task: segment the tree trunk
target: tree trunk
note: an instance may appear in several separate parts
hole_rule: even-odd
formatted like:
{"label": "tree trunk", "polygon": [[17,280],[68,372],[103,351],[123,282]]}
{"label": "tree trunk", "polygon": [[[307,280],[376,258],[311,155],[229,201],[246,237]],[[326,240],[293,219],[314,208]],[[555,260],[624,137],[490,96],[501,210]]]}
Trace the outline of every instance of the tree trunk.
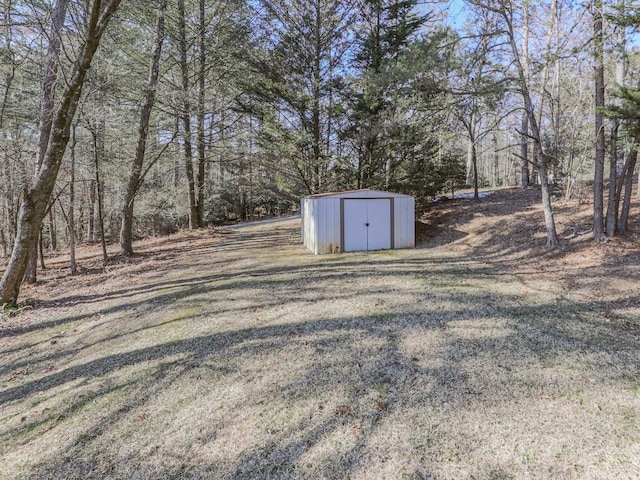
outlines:
{"label": "tree trunk", "polygon": [[6,236],[5,240],[9,249],[13,248],[14,240],[15,242],[16,222],[16,210],[14,194],[14,181],[13,179],[14,173],[8,161],[3,162],[3,179],[2,183],[4,198],[3,206],[5,211],[6,225]]}
{"label": "tree trunk", "polygon": [[[609,193],[606,218],[606,232],[609,237],[615,236],[618,232],[620,200],[621,192],[625,179],[621,177],[618,181],[617,171],[618,163],[620,156],[620,149],[618,145],[619,125],[619,120],[615,118],[611,120],[611,145],[610,158]],[[627,58],[626,51],[626,27],[618,24],[614,47],[616,60],[615,77],[616,88],[623,88],[625,84]],[[618,0],[617,6],[620,11],[623,11],[625,2],[624,0]],[[625,171],[628,164],[628,162],[625,162]],[[619,99],[615,103],[620,104]],[[626,219],[624,223],[626,229]]]}
{"label": "tree trunk", "polygon": [[206,59],[206,29],[205,6],[205,0],[199,0],[199,48],[198,97],[197,120],[197,142],[198,166],[196,182],[197,182],[197,220],[200,227],[204,225],[205,189],[206,171],[205,142],[205,81],[207,60]]}
{"label": "tree trunk", "polygon": [[618,144],[617,146],[619,129],[617,119],[613,119],[611,129],[611,140],[609,166],[609,177],[608,196],[605,226],[606,235],[609,237],[615,236],[617,228],[618,204],[616,200],[618,187],[617,170]]}
{"label": "tree trunk", "polygon": [[12,28],[13,22],[12,15],[12,6],[10,1],[9,4],[4,7],[3,23],[5,28],[3,35],[5,42],[4,47],[5,55],[10,61],[5,61],[8,67],[3,87],[2,103],[0,105],[0,132],[4,125],[4,119],[9,100],[11,90],[11,86],[15,78],[16,68],[16,63],[13,50],[12,39]]}
{"label": "tree trunk", "polygon": [[[181,178],[180,172],[181,172],[180,164],[179,160],[180,156],[180,142],[176,142],[175,145],[174,155],[173,182],[173,187],[178,188]],[[180,115],[176,115],[174,126],[174,134],[176,138],[180,135]]]}
{"label": "tree trunk", "polygon": [[103,210],[103,189],[100,177],[100,165],[104,157],[104,142],[103,138],[104,132],[104,122],[101,120],[99,125],[92,132],[94,144],[94,160],[95,178],[97,198],[97,223],[103,256],[103,262],[105,265],[108,261],[108,256],[106,246]]}
{"label": "tree trunk", "polygon": [[37,245],[39,245],[39,237],[40,233],[38,233],[38,238],[36,242],[36,247],[29,252],[29,256],[27,264],[27,268],[24,277],[24,281],[29,284],[35,284],[37,281],[37,272],[38,252]]}
{"label": "tree trunk", "polygon": [[75,229],[75,165],[76,161],[75,154],[75,149],[77,144],[76,133],[76,125],[74,125],[72,129],[72,142],[70,151],[71,155],[70,182],[69,201],[68,228],[70,263],[70,270],[72,275],[77,274],[77,267],[75,251],[76,240]]}
{"label": "tree trunk", "polygon": [[42,231],[42,224],[41,226],[39,238],[38,245],[39,256],[41,265],[41,269],[44,270],[46,267],[44,261],[44,253]]}
{"label": "tree trunk", "polygon": [[0,243],[2,247],[2,257],[6,259],[8,252],[8,246],[6,236],[3,230],[0,230]]}
{"label": "tree trunk", "polygon": [[473,177],[474,197],[475,200],[479,200],[478,175],[478,166],[477,151],[475,141],[471,141],[471,153],[473,173]]}
{"label": "tree trunk", "polygon": [[96,189],[95,180],[91,179],[89,182],[89,205],[87,215],[87,228],[86,237],[87,241],[92,242],[96,239],[95,233],[96,231],[95,224],[96,198]]}
{"label": "tree trunk", "polygon": [[618,221],[617,229],[620,234],[626,233],[627,229],[629,213],[632,195],[634,172],[637,160],[638,152],[636,148],[633,148],[629,153],[626,160],[622,178],[621,179],[622,185],[624,188],[624,196],[622,200],[622,204]]}
{"label": "tree trunk", "polygon": [[178,0],[179,43],[180,57],[180,62],[182,81],[183,109],[180,115],[181,120],[183,124],[183,134],[185,169],[188,185],[189,213],[189,229],[199,228],[195,181],[193,167],[193,157],[191,137],[191,108],[189,98],[189,87],[188,50],[186,34],[186,24],[184,0]]}
{"label": "tree trunk", "polygon": [[603,50],[603,31],[602,0],[594,0],[594,50],[595,72],[595,105],[596,109],[595,120],[596,147],[595,152],[595,162],[593,192],[594,197],[593,216],[593,232],[595,241],[603,241],[605,238],[604,223],[604,204],[603,200],[604,182],[604,169],[605,143],[603,123],[603,115],[600,110],[604,105],[604,73]]}
{"label": "tree trunk", "polygon": [[[555,55],[553,83],[551,90],[552,94],[551,102],[551,119],[553,127],[553,165],[554,179],[559,178],[564,170],[560,160],[561,155],[560,150],[562,131],[562,122],[561,83],[560,81],[562,64],[560,55]],[[555,21],[555,45],[557,49],[561,45],[560,28],[560,9],[563,4],[557,5],[557,1],[555,12],[556,16]]]}
{"label": "tree trunk", "polygon": [[65,21],[68,3],[69,0],[56,0],[52,17],[52,28],[48,35],[49,43],[43,88],[40,122],[40,134],[38,146],[38,160],[36,170],[41,166],[48,147],[53,121],[55,88],[57,81],[57,75],[59,63],[59,56],[61,49],[61,32]]}
{"label": "tree trunk", "polygon": [[494,131],[492,134],[492,143],[494,152],[493,157],[492,180],[492,184],[493,188],[498,187],[500,179],[500,175],[499,168],[500,170],[499,153],[498,140],[497,133]]}
{"label": "tree trunk", "polygon": [[534,150],[536,158],[536,163],[540,180],[543,210],[547,235],[546,246],[553,248],[558,245],[558,238],[555,224],[551,199],[551,195],[548,177],[548,169],[544,159],[544,155],[537,141],[534,145]]}
{"label": "tree trunk", "polygon": [[56,230],[55,211],[55,203],[50,205],[49,214],[49,226],[50,244],[50,248],[53,252],[57,250],[57,234]]}
{"label": "tree trunk", "polygon": [[[528,151],[529,139],[528,135],[529,129],[529,115],[525,108],[522,115],[521,126],[521,143],[520,147],[521,165],[521,170],[520,175],[522,188],[526,188],[530,185],[529,164]],[[528,0],[523,3],[522,45],[522,58],[521,62],[523,71],[524,81],[528,82],[530,73],[529,44],[529,10]]]}
{"label": "tree trunk", "polygon": [[467,149],[466,172],[466,177],[465,184],[469,186],[474,186],[474,168],[473,164],[474,158],[474,139],[470,135],[468,139]]}
{"label": "tree trunk", "polygon": [[0,283],[3,304],[16,305],[20,287],[26,270],[30,251],[35,249],[37,245],[39,225],[43,219],[39,217],[36,205],[40,206],[43,216],[46,205],[42,205],[42,200],[39,196],[35,197],[25,188],[23,191],[23,199],[18,214],[18,228],[12,253],[7,267]]}
{"label": "tree trunk", "polygon": [[[47,61],[43,83],[43,88],[40,117],[40,135],[38,145],[38,154],[35,171],[36,177],[43,162],[50,139],[53,120],[54,108],[55,87],[57,82],[57,75],[59,63],[59,56],[61,49],[61,33],[66,16],[68,0],[56,0],[53,11],[51,29],[48,35],[49,43],[47,55]],[[37,265],[38,249],[34,248],[30,253],[25,279],[26,283],[35,283],[37,279]]]}
{"label": "tree trunk", "polygon": [[542,125],[542,119],[544,108],[544,104],[549,76],[550,59],[552,55],[551,46],[552,48],[554,26],[557,16],[557,0],[552,0],[550,8],[549,22],[547,28],[545,51],[545,59],[540,77],[542,79],[540,87],[539,98],[537,124],[538,126]]}
{"label": "tree trunk", "polygon": [[167,0],[159,0],[156,28],[156,37],[151,61],[149,77],[146,85],[144,101],[141,110],[138,131],[138,139],[134,158],[129,173],[129,178],[123,202],[121,227],[120,232],[120,245],[121,253],[126,256],[133,255],[132,239],[134,204],[137,193],[143,179],[142,172],[148,135],[151,112],[155,101],[162,47],[165,35],[165,13]]}
{"label": "tree trunk", "polygon": [[322,46],[321,29],[322,15],[320,1],[316,0],[315,5],[314,52],[313,83],[312,130],[312,145],[313,155],[312,159],[313,165],[313,182],[315,193],[319,192],[322,184],[321,173],[323,170],[321,167],[321,140],[320,109],[321,93],[320,89],[321,77],[321,66]]}
{"label": "tree trunk", "polygon": [[16,304],[27,264],[28,254],[36,245],[38,233],[57,178],[58,171],[70,137],[70,131],[87,73],[102,36],[112,16],[118,8],[120,0],[113,0],[109,3],[97,2],[92,4],[84,42],[69,76],[54,119],[49,142],[42,166],[32,188],[23,190],[23,200],[19,212],[16,239],[11,257],[0,283],[0,301],[4,304]]}
{"label": "tree trunk", "polygon": [[547,234],[546,245],[551,248],[555,248],[558,244],[558,239],[552,207],[548,176],[547,166],[542,145],[542,139],[533,104],[531,97],[528,80],[523,66],[522,59],[517,49],[515,33],[513,27],[512,19],[504,9],[499,11],[505,21],[510,44],[519,78],[519,89],[523,97],[525,110],[528,114],[528,118],[531,135],[533,141],[535,164],[538,171],[541,188],[544,217]]}
{"label": "tree trunk", "polygon": [[[6,157],[2,163],[2,180],[0,183],[4,201],[2,202],[4,222],[0,231],[2,236],[3,256],[7,256],[8,250],[12,248],[15,234],[15,216],[16,210],[15,205],[13,173],[9,160]],[[4,122],[5,116],[9,102],[11,87],[15,79],[16,69],[16,63],[13,50],[12,25],[13,25],[11,1],[5,8],[3,19],[5,29],[3,35],[5,42],[4,47],[5,57],[10,61],[4,61],[7,68],[7,72],[4,79],[2,101],[0,105],[0,131],[3,134],[1,140],[8,141],[8,135],[4,128]]]}

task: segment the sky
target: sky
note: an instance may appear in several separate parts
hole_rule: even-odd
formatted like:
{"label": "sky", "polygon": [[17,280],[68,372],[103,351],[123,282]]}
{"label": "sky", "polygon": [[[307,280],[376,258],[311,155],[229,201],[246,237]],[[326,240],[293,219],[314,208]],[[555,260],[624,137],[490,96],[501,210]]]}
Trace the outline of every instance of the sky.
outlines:
{"label": "sky", "polygon": [[447,10],[449,22],[455,27],[460,27],[464,23],[466,16],[464,10],[464,2],[461,0],[452,0],[449,2],[449,6]]}
{"label": "sky", "polygon": [[425,13],[434,11],[439,12],[443,15],[445,15],[449,24],[456,28],[461,27],[464,23],[466,17],[464,9],[465,5],[464,0],[432,1],[427,0],[420,4],[417,8]]}

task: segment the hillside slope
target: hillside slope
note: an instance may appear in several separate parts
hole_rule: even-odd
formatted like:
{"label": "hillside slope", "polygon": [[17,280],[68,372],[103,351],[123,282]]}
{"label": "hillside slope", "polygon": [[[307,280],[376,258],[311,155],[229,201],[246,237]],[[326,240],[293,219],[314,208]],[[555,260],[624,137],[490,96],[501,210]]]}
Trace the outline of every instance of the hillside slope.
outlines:
{"label": "hillside slope", "polygon": [[599,245],[590,241],[587,206],[556,204],[563,245],[555,251],[545,250],[536,191],[503,190],[478,202],[458,200],[438,204],[426,217],[417,249],[313,256],[300,245],[299,219],[227,231],[201,230],[137,243],[138,256],[128,260],[117,258],[103,269],[98,247],[79,249],[80,274],[70,278],[65,256],[51,258],[40,282],[22,292],[32,300],[20,315],[0,319],[0,478],[131,479],[183,478],[230,479],[382,479],[635,478],[640,470],[640,308],[637,216],[630,236]]}
{"label": "hillside slope", "polygon": [[420,245],[429,248],[452,248],[464,254],[500,264],[506,268],[515,268],[527,266],[543,269],[554,269],[566,264],[579,265],[583,267],[608,265],[613,266],[624,261],[637,262],[640,254],[640,199],[634,198],[629,221],[629,230],[626,235],[608,240],[603,244],[594,244],[592,234],[592,207],[590,203],[555,201],[554,208],[556,226],[561,241],[558,249],[550,250],[545,247],[545,232],[539,190],[532,188],[523,191],[518,188],[498,189],[478,202],[470,199],[452,200],[438,203],[420,219],[423,223],[418,232]]}
{"label": "hillside slope", "polygon": [[[617,267],[640,262],[640,199],[634,197],[627,234],[597,245],[592,239],[592,212],[590,203],[558,202],[554,204],[556,225],[561,241],[558,249],[550,250],[545,247],[545,234],[538,189],[498,189],[478,202],[467,198],[438,202],[421,217],[416,227],[417,247],[452,252],[492,263],[510,271],[516,271],[521,268],[533,268],[542,271],[559,269],[568,266],[609,268],[612,277],[618,276]],[[77,254],[81,274],[74,278],[68,275],[67,256],[63,254],[47,257],[48,270],[40,274],[41,282],[36,286],[25,285],[21,295],[30,302],[61,296],[67,292],[96,284],[106,288],[103,284],[111,279],[118,282],[118,274],[130,279],[143,272],[148,277],[156,268],[162,271],[173,262],[184,263],[191,257],[191,252],[207,251],[207,247],[214,238],[233,239],[233,232],[206,229],[201,231],[185,232],[167,237],[152,238],[137,243],[136,256],[129,259],[119,257],[117,246],[113,245],[108,249],[112,260],[106,268],[102,267],[100,249],[96,246],[80,247]],[[290,240],[294,244],[300,240],[292,233]]]}

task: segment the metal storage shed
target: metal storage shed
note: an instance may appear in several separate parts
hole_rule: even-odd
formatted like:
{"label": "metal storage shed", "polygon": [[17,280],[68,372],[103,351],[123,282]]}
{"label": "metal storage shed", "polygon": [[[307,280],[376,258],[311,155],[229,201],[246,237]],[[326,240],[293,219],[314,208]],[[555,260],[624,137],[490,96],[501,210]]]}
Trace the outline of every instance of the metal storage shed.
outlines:
{"label": "metal storage shed", "polygon": [[351,191],[312,195],[301,199],[302,235],[304,245],[315,254],[337,253],[343,251],[363,251],[408,248],[415,247],[415,225],[414,198],[406,195],[382,191],[364,189]]}

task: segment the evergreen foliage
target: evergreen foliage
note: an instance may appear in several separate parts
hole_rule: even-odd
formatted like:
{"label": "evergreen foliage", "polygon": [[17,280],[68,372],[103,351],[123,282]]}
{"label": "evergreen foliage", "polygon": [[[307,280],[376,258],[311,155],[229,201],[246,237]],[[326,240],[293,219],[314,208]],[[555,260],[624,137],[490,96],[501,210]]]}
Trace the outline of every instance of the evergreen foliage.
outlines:
{"label": "evergreen foliage", "polygon": [[[58,174],[35,231],[43,248],[60,248],[80,242],[117,241],[128,190],[136,190],[131,222],[132,238],[298,210],[303,195],[355,188],[387,189],[414,195],[421,206],[466,184],[515,185],[531,164],[532,182],[540,181],[540,166],[549,167],[553,182],[566,177],[567,195],[593,167],[592,24],[584,21],[585,11],[566,2],[550,1],[525,4],[468,0],[465,4],[466,23],[454,27],[443,20],[436,4],[407,0],[186,0],[167,2],[163,36],[156,31],[162,0],[125,2],[111,20],[88,69],[69,130],[68,148],[55,164]],[[53,29],[54,12],[64,1],[0,0],[0,251],[7,257],[18,242],[19,210],[24,204],[24,192],[33,187],[39,149],[49,144],[42,128],[49,93],[57,109],[74,73],[74,56],[85,47],[91,2],[69,2],[66,21]],[[625,145],[634,146],[640,132],[640,95],[634,74],[620,91],[608,90],[620,98],[601,112],[622,121]],[[605,5],[607,25],[630,30],[640,24],[637,1]],[[523,85],[527,93],[527,128],[522,128]],[[604,61],[611,63],[611,38],[605,37]],[[520,51],[526,34],[532,38],[529,52]],[[157,84],[149,75],[150,66],[157,64]],[[506,41],[505,31],[511,30],[513,43]],[[127,185],[131,171],[140,176]],[[57,77],[49,66],[58,62]],[[54,56],[58,39],[61,55]]]}

